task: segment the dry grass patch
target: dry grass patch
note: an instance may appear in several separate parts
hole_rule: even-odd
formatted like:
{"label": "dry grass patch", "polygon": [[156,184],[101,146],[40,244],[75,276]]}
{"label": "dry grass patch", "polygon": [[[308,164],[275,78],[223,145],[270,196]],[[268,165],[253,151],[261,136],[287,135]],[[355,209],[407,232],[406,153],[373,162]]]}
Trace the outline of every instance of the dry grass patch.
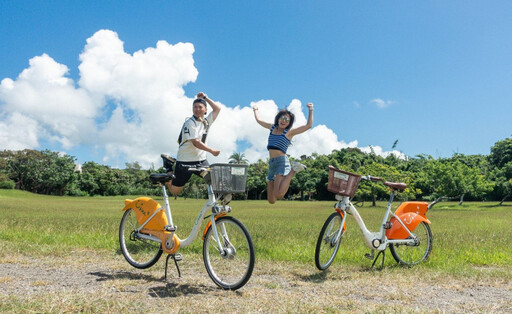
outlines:
{"label": "dry grass patch", "polygon": [[47,286],[51,285],[51,282],[43,280],[35,280],[37,281],[32,281],[30,284],[30,286],[36,287],[40,287]]}
{"label": "dry grass patch", "polygon": [[[192,254],[185,255],[181,264],[182,278],[178,278],[174,264],[169,264],[169,276],[167,282],[163,281],[165,257],[148,270],[140,270],[129,266],[120,254],[90,250],[75,250],[68,256],[25,256],[17,259],[20,263],[0,263],[0,278],[10,278],[0,282],[0,312],[158,312],[169,310],[176,312],[304,312],[332,313],[337,312],[463,312],[479,311],[512,312],[512,283],[510,277],[511,267],[495,268],[490,273],[486,270],[472,276],[465,276],[450,274],[423,267],[404,268],[400,267],[387,267],[382,270],[370,269],[365,267],[335,263],[326,272],[320,272],[312,264],[264,261],[257,259],[253,275],[245,287],[237,291],[225,291],[217,288],[207,275],[201,256]],[[497,271],[508,274],[502,278],[495,275]]]}
{"label": "dry grass patch", "polygon": [[14,281],[14,278],[10,276],[3,276],[5,277],[0,277],[0,284],[6,284],[10,282]]}

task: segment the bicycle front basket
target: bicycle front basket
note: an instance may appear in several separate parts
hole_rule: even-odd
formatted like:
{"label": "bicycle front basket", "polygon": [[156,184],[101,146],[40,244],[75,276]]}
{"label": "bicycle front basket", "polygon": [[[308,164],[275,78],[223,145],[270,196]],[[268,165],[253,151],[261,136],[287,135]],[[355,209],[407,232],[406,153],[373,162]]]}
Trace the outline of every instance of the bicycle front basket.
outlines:
{"label": "bicycle front basket", "polygon": [[246,188],[246,184],[248,171],[248,165],[242,164],[225,164],[217,163],[210,166],[210,172],[212,180],[212,188],[215,193],[240,193],[245,192]]}
{"label": "bicycle front basket", "polygon": [[362,175],[355,174],[334,168],[333,166],[329,166],[328,191],[344,196],[353,197],[356,191]]}

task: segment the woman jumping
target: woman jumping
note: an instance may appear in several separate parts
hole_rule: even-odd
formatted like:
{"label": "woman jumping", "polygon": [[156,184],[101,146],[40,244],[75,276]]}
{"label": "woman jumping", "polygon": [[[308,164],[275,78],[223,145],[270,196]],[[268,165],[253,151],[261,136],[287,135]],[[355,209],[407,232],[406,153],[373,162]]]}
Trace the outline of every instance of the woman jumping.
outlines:
{"label": "woman jumping", "polygon": [[294,114],[285,109],[279,111],[274,120],[273,124],[259,120],[257,105],[253,107],[254,117],[259,124],[270,131],[267,148],[269,152],[269,170],[267,178],[268,183],[267,188],[267,197],[269,203],[274,204],[277,199],[282,199],[288,190],[291,180],[296,173],[297,173],[307,168],[304,165],[295,161],[290,162],[286,153],[287,149],[290,144],[293,137],[306,131],[312,127],[313,121],[313,104],[308,102],[309,114],[307,124],[296,128],[292,128],[294,121]]}

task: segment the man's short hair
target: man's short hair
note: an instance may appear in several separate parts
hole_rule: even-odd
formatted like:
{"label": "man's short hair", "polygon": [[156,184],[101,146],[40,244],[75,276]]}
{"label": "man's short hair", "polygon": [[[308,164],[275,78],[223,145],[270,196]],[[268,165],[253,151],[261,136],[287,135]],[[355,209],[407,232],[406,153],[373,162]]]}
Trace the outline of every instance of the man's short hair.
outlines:
{"label": "man's short hair", "polygon": [[198,98],[194,100],[193,103],[194,104],[199,102],[203,104],[206,108],[207,107],[207,103],[205,99],[203,98]]}

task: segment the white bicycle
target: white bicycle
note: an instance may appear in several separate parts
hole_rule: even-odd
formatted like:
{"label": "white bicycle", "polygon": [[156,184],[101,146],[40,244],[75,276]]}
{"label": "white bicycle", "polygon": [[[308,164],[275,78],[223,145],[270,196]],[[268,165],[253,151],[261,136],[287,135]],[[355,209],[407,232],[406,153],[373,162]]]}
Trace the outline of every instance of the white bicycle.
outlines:
{"label": "white bicycle", "polygon": [[[176,235],[177,227],[173,221],[165,184],[172,179],[171,175],[165,174],[151,174],[150,179],[153,183],[161,185],[164,207],[149,197],[140,197],[134,200],[125,200],[124,214],[121,221],[119,231],[119,238],[121,250],[126,260],[133,266],[140,269],[148,268],[154,265],[164,252],[168,254],[165,267],[165,279],[167,279],[167,271],[169,258],[173,258],[179,275],[181,277],[178,261],[183,259],[182,255],[177,252],[179,248],[188,246],[195,240],[199,232],[203,219],[210,219],[203,230],[203,260],[209,276],[219,287],[229,290],[235,290],[244,286],[250,278],[254,269],[255,256],[252,238],[247,229],[239,220],[227,215],[231,210],[229,204],[233,193],[244,192],[247,176],[247,165],[229,164],[214,164],[207,168],[189,168],[189,171],[196,171],[200,173],[210,172],[204,177],[208,184],[208,199],[200,211],[188,237],[182,240]],[[206,216],[211,210],[211,216]],[[218,200],[216,194],[220,195]]]}
{"label": "white bicycle", "polygon": [[[371,250],[370,254],[364,255],[369,259],[373,259],[372,268],[382,253],[382,268],[385,258],[385,250],[388,246],[394,258],[398,263],[406,265],[415,265],[428,258],[432,249],[433,238],[430,226],[431,222],[426,218],[426,213],[429,207],[427,202],[403,202],[393,214],[391,207],[395,193],[406,189],[406,184],[402,183],[388,182],[379,177],[366,176],[364,177],[329,166],[329,173],[328,190],[336,194],[335,212],[330,215],[325,222],[318,237],[315,253],[315,264],[319,270],[326,270],[332,263],[337,253],[346,230],[347,213],[353,216],[362,232],[365,243]],[[391,190],[390,197],[379,232],[372,232],[368,230],[357,210],[350,200],[355,193],[361,179],[375,182],[380,181]],[[375,258],[375,251],[379,252]]]}

